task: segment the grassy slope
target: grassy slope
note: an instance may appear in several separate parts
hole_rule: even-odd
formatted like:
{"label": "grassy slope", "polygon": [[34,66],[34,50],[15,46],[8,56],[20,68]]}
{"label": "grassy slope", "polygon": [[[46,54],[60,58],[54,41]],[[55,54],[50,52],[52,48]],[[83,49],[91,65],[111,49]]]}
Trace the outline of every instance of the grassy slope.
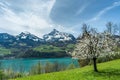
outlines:
{"label": "grassy slope", "polygon": [[35,51],[46,52],[56,52],[63,51],[58,47],[57,47],[50,45],[44,45],[34,48]]}
{"label": "grassy slope", "polygon": [[43,52],[61,52],[61,51],[65,52],[67,50],[68,51],[73,49],[74,48],[74,44],[70,44],[65,47],[58,47],[50,45],[42,45],[33,49],[33,50]]}
{"label": "grassy slope", "polygon": [[71,70],[58,72],[51,73],[39,75],[32,76],[16,79],[13,80],[120,80],[120,59],[118,60],[116,60],[104,63],[98,64],[99,73],[93,72],[93,66],[88,66],[81,68]]}
{"label": "grassy slope", "polygon": [[0,54],[4,54],[2,55],[6,54],[10,54],[12,52],[10,50],[2,47],[0,47]]}

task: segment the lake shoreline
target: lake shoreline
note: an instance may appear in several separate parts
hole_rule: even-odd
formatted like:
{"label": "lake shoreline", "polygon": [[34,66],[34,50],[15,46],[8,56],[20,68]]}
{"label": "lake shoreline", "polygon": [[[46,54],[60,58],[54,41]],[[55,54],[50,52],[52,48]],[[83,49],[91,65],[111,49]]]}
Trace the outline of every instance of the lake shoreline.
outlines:
{"label": "lake shoreline", "polygon": [[[17,59],[47,59],[54,58],[52,59],[61,58],[73,58],[71,57],[50,57],[46,58],[42,57],[44,58],[34,57],[22,58],[10,57],[2,57],[4,58],[0,58],[0,60],[4,60]],[[73,59],[75,59],[74,57]]]}
{"label": "lake shoreline", "polygon": [[31,68],[33,66],[39,63],[40,61],[41,65],[45,66],[43,65],[46,65],[46,63],[51,63],[52,64],[57,63],[68,66],[71,64],[73,64],[77,66],[79,66],[78,61],[77,59],[73,59],[69,57],[66,57],[62,58],[19,58],[15,59],[17,58],[11,59],[4,59],[0,60],[0,62],[1,62],[4,69],[7,69],[12,68],[14,72],[15,71],[17,71],[15,70],[19,71],[21,65],[25,70],[25,72],[28,72]]}

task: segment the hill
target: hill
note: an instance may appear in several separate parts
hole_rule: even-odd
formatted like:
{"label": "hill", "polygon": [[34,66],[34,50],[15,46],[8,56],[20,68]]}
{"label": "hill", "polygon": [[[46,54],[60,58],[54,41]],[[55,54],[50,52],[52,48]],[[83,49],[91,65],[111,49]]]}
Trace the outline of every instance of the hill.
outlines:
{"label": "hill", "polygon": [[94,72],[93,73],[93,68],[92,64],[91,66],[88,66],[81,68],[70,70],[58,72],[51,73],[38,75],[25,77],[24,78],[12,79],[15,80],[120,80],[120,64],[119,66],[120,62],[120,59],[119,59],[117,60],[116,60],[108,62],[98,64],[98,68],[99,72],[98,73]]}
{"label": "hill", "polygon": [[21,49],[27,48],[31,48],[44,44],[53,44],[59,46],[63,46],[70,43],[75,43],[76,40],[74,36],[71,34],[63,32],[61,32],[55,29],[52,30],[54,31],[49,32],[51,33],[46,34],[41,38],[40,38],[33,34],[28,32],[22,32],[18,35],[14,36],[7,33],[0,33],[0,46],[2,46],[8,48],[23,48]]}
{"label": "hill", "polygon": [[34,57],[44,58],[57,57],[69,57],[69,55],[65,52],[68,51],[72,50],[73,46],[72,49],[71,48],[71,44],[74,45],[76,41],[75,37],[71,34],[63,32],[61,32],[55,29],[54,29],[49,33],[44,35],[43,38],[40,38],[33,34],[28,32],[22,32],[19,34],[15,36],[11,35],[7,33],[0,33],[0,47],[4,47],[2,48],[0,48],[0,57],[3,58],[18,58],[25,57],[23,58]]}
{"label": "hill", "polygon": [[49,33],[44,35],[43,37],[46,42],[54,43],[55,42],[70,42],[74,43],[75,41],[75,37],[71,34],[63,32],[59,32],[58,30],[54,29],[52,29],[54,30]]}
{"label": "hill", "polygon": [[3,47],[0,47],[0,56],[2,56],[6,54],[11,54],[11,51],[10,50]]}
{"label": "hill", "polygon": [[54,58],[67,57],[71,57],[71,55],[67,53],[70,51],[74,49],[75,44],[69,44],[62,47],[53,45],[41,45],[32,49],[27,50],[25,53],[22,53],[18,55],[18,57],[27,58],[31,57],[34,58],[32,57],[37,58]]}

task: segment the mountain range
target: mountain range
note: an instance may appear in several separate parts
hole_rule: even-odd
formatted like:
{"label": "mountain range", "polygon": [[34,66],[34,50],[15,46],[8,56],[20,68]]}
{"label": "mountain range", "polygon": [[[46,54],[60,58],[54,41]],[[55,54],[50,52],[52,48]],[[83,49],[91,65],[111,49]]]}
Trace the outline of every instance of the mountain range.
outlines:
{"label": "mountain range", "polygon": [[[75,44],[77,40],[79,37],[77,39],[71,34],[63,32],[61,32],[55,29],[54,29],[49,33],[42,36],[44,37],[40,38],[33,34],[28,32],[22,32],[16,36],[11,35],[7,33],[0,33],[0,59],[3,58],[32,58],[49,58],[66,57],[71,57],[69,53],[70,52],[75,48]],[[113,36],[114,38],[118,43],[117,45],[120,46],[120,36],[116,35]]]}
{"label": "mountain range", "polygon": [[18,57],[16,58],[20,57],[24,58],[35,57],[41,58],[62,57],[66,57],[71,56],[65,51],[69,51],[72,50],[76,41],[76,38],[71,34],[63,32],[61,32],[55,29],[54,29],[49,33],[42,36],[44,37],[40,38],[33,34],[28,32],[22,32],[16,36],[11,35],[7,33],[0,33],[0,58],[3,58]]}
{"label": "mountain range", "polygon": [[59,43],[74,43],[76,41],[75,37],[71,34],[63,32],[61,32],[55,29],[52,29],[54,30],[49,33],[44,35],[43,34],[43,38],[40,38],[35,35],[28,32],[21,32],[19,35],[15,36],[11,35],[7,33],[0,33],[0,46],[7,47],[7,48],[10,47],[33,47],[38,46],[42,44],[52,43],[50,44]]}

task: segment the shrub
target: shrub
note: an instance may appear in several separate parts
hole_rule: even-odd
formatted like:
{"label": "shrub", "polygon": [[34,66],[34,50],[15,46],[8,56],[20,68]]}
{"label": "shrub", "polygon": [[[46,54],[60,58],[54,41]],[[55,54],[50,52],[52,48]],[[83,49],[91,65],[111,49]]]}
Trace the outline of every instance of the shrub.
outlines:
{"label": "shrub", "polygon": [[90,63],[90,59],[79,59],[78,62],[81,68],[82,67],[83,67],[89,64]]}
{"label": "shrub", "polygon": [[113,60],[118,59],[120,58],[120,53],[118,52],[114,53],[110,55],[107,55],[103,57],[99,57],[97,61],[98,63],[105,62]]}
{"label": "shrub", "polygon": [[36,65],[32,66],[30,71],[30,75],[41,74],[42,72],[42,67],[40,62],[39,61]]}
{"label": "shrub", "polygon": [[45,73],[49,73],[54,71],[53,64],[52,64],[49,62],[48,61],[45,65],[44,69],[45,71]]}
{"label": "shrub", "polygon": [[72,63],[66,68],[69,69],[74,69],[75,67],[76,66]]}
{"label": "shrub", "polygon": [[2,70],[0,70],[0,80],[4,80],[4,74]]}

